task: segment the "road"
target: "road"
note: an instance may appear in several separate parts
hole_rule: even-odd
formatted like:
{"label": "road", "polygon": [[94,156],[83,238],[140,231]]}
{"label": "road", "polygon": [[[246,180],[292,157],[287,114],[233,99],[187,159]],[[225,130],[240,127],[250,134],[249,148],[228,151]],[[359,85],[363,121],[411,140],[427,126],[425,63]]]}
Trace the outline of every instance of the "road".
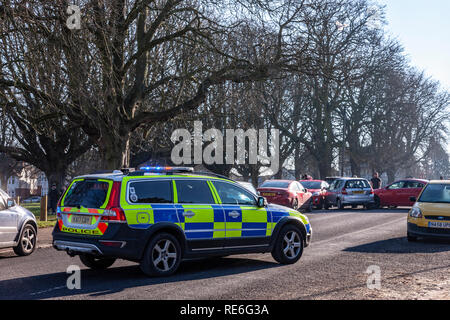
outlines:
{"label": "road", "polygon": [[[316,211],[308,215],[314,232],[311,246],[305,249],[302,259],[294,265],[284,266],[275,263],[270,254],[256,254],[233,256],[222,258],[183,262],[175,275],[168,278],[149,278],[143,275],[137,264],[119,260],[108,270],[99,272],[86,269],[77,257],[73,258],[52,248],[40,248],[30,257],[15,257],[9,252],[0,253],[0,299],[215,299],[241,299],[245,300],[276,299],[419,299],[450,298],[450,282],[446,276],[450,270],[450,243],[445,241],[427,241],[409,244],[406,240],[406,222],[407,210],[375,210],[350,209],[344,210]],[[68,275],[66,271],[69,265],[79,265],[81,269],[81,289],[69,290],[66,286]],[[367,268],[376,265],[381,272],[381,288],[374,290],[367,288]]]}

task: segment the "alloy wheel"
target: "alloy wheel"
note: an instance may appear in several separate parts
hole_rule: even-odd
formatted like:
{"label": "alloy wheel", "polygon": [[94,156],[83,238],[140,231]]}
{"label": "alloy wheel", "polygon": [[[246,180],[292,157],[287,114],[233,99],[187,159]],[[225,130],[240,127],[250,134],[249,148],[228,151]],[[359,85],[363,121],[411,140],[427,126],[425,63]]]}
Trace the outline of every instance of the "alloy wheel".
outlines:
{"label": "alloy wheel", "polygon": [[301,240],[300,236],[297,232],[293,231],[289,231],[285,236],[283,240],[283,252],[287,258],[292,259],[294,259],[299,253],[301,249]]}
{"label": "alloy wheel", "polygon": [[155,268],[162,272],[167,272],[176,264],[177,260],[177,252],[175,244],[171,240],[167,239],[162,239],[153,247],[152,254],[152,261]]}

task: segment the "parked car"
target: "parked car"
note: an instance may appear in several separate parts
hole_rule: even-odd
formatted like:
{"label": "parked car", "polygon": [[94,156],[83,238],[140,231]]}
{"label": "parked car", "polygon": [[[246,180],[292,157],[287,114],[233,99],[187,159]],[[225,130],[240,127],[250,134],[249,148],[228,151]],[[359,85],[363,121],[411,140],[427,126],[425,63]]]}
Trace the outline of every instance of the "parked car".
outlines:
{"label": "parked car", "polygon": [[417,241],[419,237],[423,237],[427,238],[431,237],[438,238],[450,238],[450,180],[439,180],[437,181],[431,181],[423,188],[421,193],[417,198],[413,196],[411,197],[410,201],[415,203],[409,212],[407,220],[407,237],[408,241]]}
{"label": "parked car", "polygon": [[36,248],[37,240],[37,224],[35,216],[31,212],[24,208],[17,205],[14,200],[10,198],[5,192],[0,189],[0,248],[12,248],[17,255],[24,256],[32,254]]}
{"label": "parked car", "polygon": [[31,197],[26,199],[21,202],[23,203],[40,203],[41,199],[41,197],[39,196],[33,196]]}
{"label": "parked car", "polygon": [[335,181],[338,179],[342,178],[340,177],[326,177],[325,180],[326,183],[327,181],[328,185],[330,185]]}
{"label": "parked car", "polygon": [[152,276],[167,276],[175,273],[182,260],[212,256],[251,253],[272,253],[273,258],[281,264],[293,264],[299,260],[305,247],[309,246],[312,230],[308,218],[299,212],[289,208],[268,204],[266,200],[251,193],[234,181],[227,178],[204,173],[195,173],[192,168],[162,167],[144,167],[137,171],[128,173],[114,172],[81,176],[74,179],[58,204],[57,224],[52,232],[54,249],[65,251],[71,256],[79,256],[82,263],[90,268],[99,270],[108,268],[118,259],[139,262],[143,273]]}
{"label": "parked car", "polygon": [[259,194],[257,190],[253,185],[253,184],[249,182],[245,182],[240,181],[236,182],[239,184],[256,195],[260,195]]}
{"label": "parked car", "polygon": [[313,210],[312,194],[300,183],[296,181],[288,180],[267,180],[257,189],[261,196],[265,197],[269,203],[277,204],[292,208],[296,210],[303,209],[309,212]]}
{"label": "parked car", "polygon": [[399,206],[412,206],[415,204],[409,198],[414,197],[418,198],[418,197],[423,188],[428,182],[427,180],[419,179],[406,179],[397,181],[383,188],[374,190],[374,194],[375,206],[380,208],[385,206],[393,208]]}
{"label": "parked car", "polygon": [[301,180],[300,182],[308,191],[312,193],[312,201],[315,208],[320,210],[324,208],[325,200],[325,198],[329,185],[326,181],[318,180]]}
{"label": "parked car", "polygon": [[325,204],[325,208],[328,209],[331,207],[337,207],[338,209],[342,209],[348,206],[355,208],[359,205],[363,205],[365,208],[369,209],[373,207],[375,203],[374,200],[374,192],[371,186],[367,180],[362,178],[339,178],[333,182],[326,193]]}

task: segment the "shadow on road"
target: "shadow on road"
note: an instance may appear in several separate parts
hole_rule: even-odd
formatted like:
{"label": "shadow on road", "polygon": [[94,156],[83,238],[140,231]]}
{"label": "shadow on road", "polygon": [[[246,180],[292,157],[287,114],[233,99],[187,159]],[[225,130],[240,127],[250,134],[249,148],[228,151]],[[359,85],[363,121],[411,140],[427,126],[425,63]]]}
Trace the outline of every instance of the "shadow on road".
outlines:
{"label": "shadow on road", "polygon": [[369,213],[367,214],[374,213],[390,213],[395,214],[402,213],[406,213],[412,208],[405,207],[401,207],[393,209],[384,208],[374,209],[367,210],[361,207],[357,207],[359,208],[349,208],[339,209],[335,208],[327,210],[314,210],[311,212],[303,212],[307,215],[317,215],[330,214],[351,213]]}
{"label": "shadow on road", "polygon": [[70,275],[62,272],[0,281],[0,299],[41,299],[62,298],[70,296],[87,294],[94,298],[120,292],[126,289],[148,286],[148,299],[152,299],[152,285],[172,283],[194,280],[208,279],[272,268],[282,266],[278,263],[257,260],[234,258],[217,258],[211,259],[186,261],[182,262],[176,274],[170,277],[154,278],[148,277],[143,274],[138,265],[121,267],[112,267],[104,271],[82,270],[81,275],[81,290],[69,290],[66,286],[66,281]]}
{"label": "shadow on road", "polygon": [[429,239],[416,242],[408,242],[405,236],[400,238],[396,238],[385,240],[378,241],[366,244],[347,248],[343,251],[349,252],[368,253],[389,253],[387,254],[395,253],[399,254],[420,253],[432,253],[445,252],[450,251],[450,240],[431,240]]}

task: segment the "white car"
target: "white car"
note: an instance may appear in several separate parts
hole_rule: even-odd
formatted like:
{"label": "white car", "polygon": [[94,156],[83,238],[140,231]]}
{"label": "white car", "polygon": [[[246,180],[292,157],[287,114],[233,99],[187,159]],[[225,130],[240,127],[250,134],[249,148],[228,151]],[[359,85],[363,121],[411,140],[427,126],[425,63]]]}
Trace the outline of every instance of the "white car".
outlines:
{"label": "white car", "polygon": [[37,242],[37,224],[35,216],[28,210],[17,205],[13,199],[9,198],[8,194],[7,194],[0,189],[0,248],[12,248],[17,255],[26,256],[34,252]]}

